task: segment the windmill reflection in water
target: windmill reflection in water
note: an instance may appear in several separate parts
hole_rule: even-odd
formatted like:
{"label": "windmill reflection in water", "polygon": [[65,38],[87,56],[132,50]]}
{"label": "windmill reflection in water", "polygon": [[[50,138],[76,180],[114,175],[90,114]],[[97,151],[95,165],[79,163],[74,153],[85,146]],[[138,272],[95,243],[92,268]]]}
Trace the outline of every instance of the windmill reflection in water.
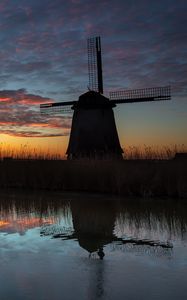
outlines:
{"label": "windmill reflection in water", "polygon": [[173,245],[168,241],[161,241],[141,238],[123,235],[122,237],[118,237],[115,233],[116,215],[116,204],[112,201],[99,201],[95,203],[83,200],[83,201],[70,201],[70,207],[72,215],[73,229],[66,229],[57,225],[51,225],[43,226],[41,230],[41,236],[46,236],[51,235],[54,239],[58,238],[64,240],[77,240],[81,248],[85,249],[89,254],[89,258],[97,258],[103,259],[105,255],[104,250],[104,246],[110,245],[112,251],[132,251],[143,252],[152,255],[170,255]]}

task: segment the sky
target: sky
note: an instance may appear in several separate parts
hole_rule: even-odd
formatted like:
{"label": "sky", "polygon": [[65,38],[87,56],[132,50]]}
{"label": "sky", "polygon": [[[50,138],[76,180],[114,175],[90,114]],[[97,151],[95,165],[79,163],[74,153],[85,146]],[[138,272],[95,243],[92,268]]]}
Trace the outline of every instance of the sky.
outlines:
{"label": "sky", "polygon": [[85,0],[0,0],[0,59],[1,63],[0,74],[0,148],[4,145],[19,147],[26,146],[65,154],[67,147],[71,125],[72,115],[40,115],[39,104],[49,102],[77,100],[80,95],[87,91],[88,83],[87,58],[87,37],[101,36],[103,65],[104,95],[108,96],[110,91],[139,88],[171,85],[172,100],[156,102],[118,105],[114,110],[120,141],[122,147],[149,145],[154,146],[183,145],[187,146],[187,41],[187,0],[97,0],[93,1]]}

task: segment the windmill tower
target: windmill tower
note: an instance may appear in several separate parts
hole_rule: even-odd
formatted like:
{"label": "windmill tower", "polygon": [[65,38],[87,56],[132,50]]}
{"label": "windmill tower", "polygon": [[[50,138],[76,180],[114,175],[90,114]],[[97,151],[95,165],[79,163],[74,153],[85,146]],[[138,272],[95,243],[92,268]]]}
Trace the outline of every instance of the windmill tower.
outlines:
{"label": "windmill tower", "polygon": [[100,37],[96,37],[92,38],[89,38],[87,43],[88,49],[88,62],[89,84],[89,91],[81,95],[77,101],[60,102],[43,104],[40,105],[41,112],[45,113],[57,111],[63,113],[69,105],[74,112],[73,115],[69,144],[66,153],[68,159],[87,158],[101,158],[105,157],[110,158],[122,158],[123,151],[120,144],[114,117],[113,109],[118,104],[149,101],[168,100],[171,98],[170,93],[170,87],[161,87],[140,89],[111,92],[109,98],[105,97],[103,93],[102,58],[101,53],[101,44]]}

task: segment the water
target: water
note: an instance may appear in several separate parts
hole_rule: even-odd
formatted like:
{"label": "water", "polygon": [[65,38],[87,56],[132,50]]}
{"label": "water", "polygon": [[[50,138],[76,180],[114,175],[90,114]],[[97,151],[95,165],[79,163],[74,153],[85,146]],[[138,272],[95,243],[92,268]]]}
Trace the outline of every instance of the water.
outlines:
{"label": "water", "polygon": [[0,193],[0,300],[21,300],[76,299],[124,299],[128,300],[135,299],[165,299],[187,299],[187,202],[164,200],[119,199],[108,196],[49,193],[45,194],[28,194],[9,192]]}

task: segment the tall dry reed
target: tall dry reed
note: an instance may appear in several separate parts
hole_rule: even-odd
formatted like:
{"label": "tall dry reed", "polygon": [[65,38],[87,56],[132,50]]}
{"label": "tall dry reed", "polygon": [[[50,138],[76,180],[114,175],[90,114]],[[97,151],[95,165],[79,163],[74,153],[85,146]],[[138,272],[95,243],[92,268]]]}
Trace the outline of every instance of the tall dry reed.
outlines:
{"label": "tall dry reed", "polygon": [[47,160],[58,160],[65,159],[65,156],[64,158],[63,154],[51,152],[48,148],[48,150],[42,150],[39,146],[37,147],[33,147],[27,144],[20,144],[20,146],[19,147],[15,147],[9,144],[3,143],[1,143],[0,146],[0,160],[3,160],[4,158],[15,159],[21,159],[42,160],[40,159]]}
{"label": "tall dry reed", "polygon": [[148,145],[140,146],[130,146],[126,147],[123,149],[124,153],[124,159],[130,160],[133,159],[157,159],[161,160],[162,159],[172,159],[174,158],[176,153],[182,153],[187,152],[187,147],[183,144],[181,145],[159,146],[146,146]]}
{"label": "tall dry reed", "polygon": [[[62,160],[67,159],[63,153],[53,152],[53,153],[49,150],[43,150],[39,147],[33,147],[28,144],[22,144],[21,143],[19,147],[15,147],[9,144],[4,143],[0,143],[0,160],[3,160],[4,158],[21,159],[27,159],[42,160],[40,159],[49,160]],[[170,159],[174,158],[175,154],[179,152],[187,152],[187,147],[184,145],[174,145],[158,147],[159,146],[149,146],[146,145],[142,146],[128,146],[123,148],[124,154],[124,160],[147,159]]]}

